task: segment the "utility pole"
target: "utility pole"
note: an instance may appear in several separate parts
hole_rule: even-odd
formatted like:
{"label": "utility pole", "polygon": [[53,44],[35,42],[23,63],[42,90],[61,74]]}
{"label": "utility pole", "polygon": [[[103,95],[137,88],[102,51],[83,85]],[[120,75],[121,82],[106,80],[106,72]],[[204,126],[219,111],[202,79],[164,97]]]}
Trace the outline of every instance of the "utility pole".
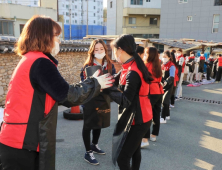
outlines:
{"label": "utility pole", "polygon": [[71,0],[69,0],[69,8],[70,6],[69,10],[70,22],[70,41],[72,39],[71,30]]}
{"label": "utility pole", "polygon": [[86,37],[88,34],[88,0],[87,1],[87,24],[86,33]]}

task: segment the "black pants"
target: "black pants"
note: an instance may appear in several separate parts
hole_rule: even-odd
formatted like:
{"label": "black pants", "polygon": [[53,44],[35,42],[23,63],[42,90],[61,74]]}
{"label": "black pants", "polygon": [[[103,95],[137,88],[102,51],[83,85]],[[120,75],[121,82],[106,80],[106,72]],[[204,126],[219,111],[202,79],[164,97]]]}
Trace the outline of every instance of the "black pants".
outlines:
{"label": "black pants", "polygon": [[[160,123],[160,114],[161,110],[162,98],[163,95],[150,95],[150,100],[152,105],[153,115],[153,124],[152,135],[158,136],[159,135]],[[145,134],[144,138],[150,138],[150,130]]]}
{"label": "black pants", "polygon": [[5,170],[38,170],[39,164],[39,153],[35,151],[31,151],[24,149],[18,149],[10,147],[0,143],[0,159],[2,163],[2,169]]}
{"label": "black pants", "polygon": [[217,73],[216,77],[216,81],[221,81],[222,67],[219,67]]}
{"label": "black pants", "polygon": [[[84,143],[86,151],[90,151],[91,150],[90,143],[91,145],[91,140],[90,136],[91,130],[85,129],[83,127],[82,134]],[[96,145],[97,143],[98,145],[98,141],[101,133],[101,129],[93,129],[92,132],[93,136],[92,143]]]}
{"label": "black pants", "polygon": [[163,104],[162,113],[161,118],[163,118],[165,120],[167,116],[170,116],[170,113],[169,104]]}
{"label": "black pants", "polygon": [[212,71],[212,69],[209,65],[207,68],[207,80],[210,80],[211,73]]}
{"label": "black pants", "polygon": [[[147,122],[140,125],[132,125],[129,133],[126,139],[122,149],[117,160],[118,165],[120,169],[121,170],[139,170],[141,161],[141,141],[142,139],[149,129],[151,124],[151,121]],[[132,159],[132,167],[131,169],[130,163],[131,157]]]}
{"label": "black pants", "polygon": [[175,103],[175,93],[177,86],[173,86],[173,89],[171,97],[171,105],[174,105]]}
{"label": "black pants", "polygon": [[213,79],[215,79],[217,74],[217,69],[215,67],[217,66],[214,66],[214,70]]}

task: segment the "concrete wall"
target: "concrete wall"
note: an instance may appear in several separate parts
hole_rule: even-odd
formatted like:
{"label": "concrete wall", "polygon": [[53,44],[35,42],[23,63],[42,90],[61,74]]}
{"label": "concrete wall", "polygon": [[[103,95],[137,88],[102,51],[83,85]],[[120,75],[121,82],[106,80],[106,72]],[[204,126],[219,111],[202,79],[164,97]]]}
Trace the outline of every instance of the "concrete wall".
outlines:
{"label": "concrete wall", "polygon": [[[201,40],[204,40],[222,41],[222,6],[214,6],[214,0],[188,0],[188,3],[179,4],[177,0],[162,0],[161,16],[160,31],[160,38],[173,38],[177,39],[184,38],[189,38]],[[212,33],[213,19],[213,14],[220,14],[219,33]],[[187,21],[187,16],[192,16],[192,21]]]}
{"label": "concrete wall", "polygon": [[[117,21],[117,0],[107,0],[107,35],[117,35],[117,31],[116,27]],[[112,8],[110,8],[110,2],[112,2]]]}
{"label": "concrete wall", "polygon": [[57,11],[52,9],[36,7],[32,7],[20,5],[12,4],[1,4],[0,7],[0,17],[5,18],[13,18],[16,16],[17,19],[22,19],[27,20],[31,18],[32,16],[37,15],[44,15],[49,16],[54,20],[56,21],[57,19]]}

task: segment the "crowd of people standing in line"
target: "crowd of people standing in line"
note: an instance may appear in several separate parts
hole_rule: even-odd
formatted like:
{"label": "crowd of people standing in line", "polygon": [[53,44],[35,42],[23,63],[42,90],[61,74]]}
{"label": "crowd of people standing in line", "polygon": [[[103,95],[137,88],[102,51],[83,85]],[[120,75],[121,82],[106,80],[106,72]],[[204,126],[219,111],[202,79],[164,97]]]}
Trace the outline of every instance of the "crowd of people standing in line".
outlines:
{"label": "crowd of people standing in line", "polygon": [[[84,157],[85,161],[93,165],[97,165],[100,163],[95,159],[94,153],[105,155],[105,151],[98,146],[101,130],[102,128],[110,127],[110,98],[118,104],[118,121],[116,124],[113,135],[113,147],[112,160],[114,165],[118,164],[120,170],[139,170],[141,162],[141,147],[148,147],[148,138],[152,141],[156,141],[159,134],[161,123],[166,123],[170,118],[170,107],[174,107],[174,101],[182,98],[182,87],[185,65],[188,65],[191,71],[190,78],[194,68],[192,64],[194,60],[194,53],[191,51],[191,56],[186,59],[183,55],[182,49],[169,51],[165,51],[161,59],[158,50],[154,47],[149,47],[145,48],[136,46],[135,39],[130,35],[123,35],[115,39],[111,44],[117,61],[122,64],[122,69],[117,75],[115,69],[108,56],[107,48],[103,40],[99,39],[92,41],[87,58],[80,74],[81,82],[76,84],[68,84],[60,74],[57,68],[58,62],[54,57],[60,52],[59,45],[60,41],[58,37],[62,31],[60,26],[49,17],[41,16],[33,16],[26,24],[16,45],[16,53],[22,57],[13,74],[9,84],[9,88],[6,100],[4,112],[4,120],[1,125],[0,136],[0,161],[3,170],[55,170],[55,147],[58,104],[68,107],[79,105],[83,105],[84,115],[84,122],[82,132],[82,136],[86,151]],[[217,60],[210,59],[207,63],[209,72],[213,65],[217,64],[217,69],[216,80],[220,82],[222,69],[222,58],[220,54]],[[197,81],[201,81],[205,60],[202,54],[197,62],[199,63]],[[94,66],[101,66],[91,77],[86,74],[86,70]],[[91,142],[90,136],[92,131],[93,137]],[[150,127],[153,121],[152,132]]]}

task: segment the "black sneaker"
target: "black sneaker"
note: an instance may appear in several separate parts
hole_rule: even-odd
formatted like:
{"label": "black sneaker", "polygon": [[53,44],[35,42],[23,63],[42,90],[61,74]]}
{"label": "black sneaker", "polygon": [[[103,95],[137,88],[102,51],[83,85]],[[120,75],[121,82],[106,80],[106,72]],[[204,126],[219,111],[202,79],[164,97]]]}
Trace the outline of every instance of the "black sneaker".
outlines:
{"label": "black sneaker", "polygon": [[89,163],[93,165],[99,165],[99,163],[95,158],[93,154],[93,151],[88,151],[90,152],[86,152],[85,155],[84,160]]}
{"label": "black sneaker", "polygon": [[95,144],[91,144],[91,150],[95,153],[103,155],[107,154],[104,152],[104,151],[99,148],[98,144],[94,145]]}

